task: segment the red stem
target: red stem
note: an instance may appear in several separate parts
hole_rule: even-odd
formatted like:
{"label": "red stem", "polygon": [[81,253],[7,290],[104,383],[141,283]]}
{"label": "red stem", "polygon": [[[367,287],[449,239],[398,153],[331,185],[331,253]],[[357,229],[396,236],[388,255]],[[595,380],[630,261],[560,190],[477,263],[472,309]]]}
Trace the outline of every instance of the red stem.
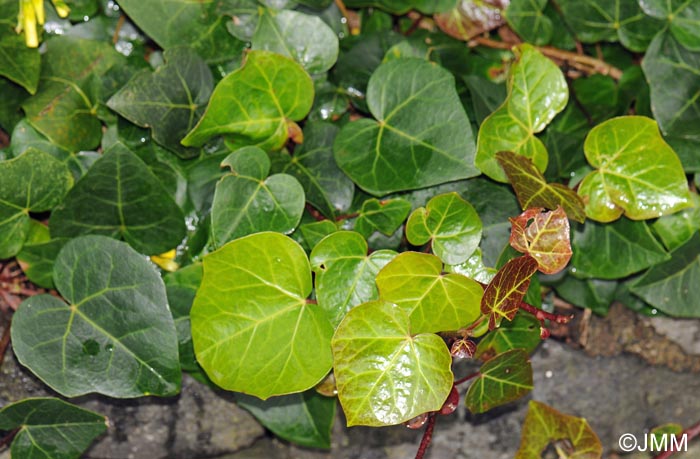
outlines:
{"label": "red stem", "polygon": [[468,381],[480,375],[480,374],[477,370],[477,372],[471,374],[464,377],[460,379],[455,381],[454,384],[456,386],[463,383]]}
{"label": "red stem", "polygon": [[432,412],[428,415],[429,417],[427,423],[426,428],[423,434],[415,459],[423,459],[425,453],[431,442],[434,429],[437,417],[436,412]]}
{"label": "red stem", "polygon": [[[692,426],[686,429],[682,432],[681,437],[684,435],[687,435],[687,441],[690,441],[696,437],[700,436],[700,421]],[[680,451],[667,450],[661,453],[653,459],[666,459],[670,457],[675,453]]]}
{"label": "red stem", "polygon": [[16,435],[20,430],[20,427],[17,427],[4,437],[0,439],[0,449],[11,442]]}
{"label": "red stem", "polygon": [[354,218],[359,216],[360,215],[359,212],[354,212],[356,213],[345,214],[336,216],[335,221],[342,221],[348,219]]}
{"label": "red stem", "polygon": [[314,207],[307,203],[305,206],[306,209],[313,218],[317,221],[323,221],[327,219],[317,210]]}
{"label": "red stem", "polygon": [[520,302],[520,309],[524,310],[532,315],[541,322],[545,320],[549,320],[561,324],[565,324],[573,319],[574,315],[563,315],[551,313],[545,311],[537,308],[524,302]]}

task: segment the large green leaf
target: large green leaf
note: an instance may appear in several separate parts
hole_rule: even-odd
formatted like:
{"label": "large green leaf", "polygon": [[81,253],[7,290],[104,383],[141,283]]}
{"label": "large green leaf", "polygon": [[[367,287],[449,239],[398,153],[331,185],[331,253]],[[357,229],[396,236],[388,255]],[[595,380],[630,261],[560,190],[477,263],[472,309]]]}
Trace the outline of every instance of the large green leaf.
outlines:
{"label": "large green leaf", "polygon": [[534,350],[541,341],[540,330],[540,323],[532,314],[520,312],[509,322],[502,323],[500,327],[488,333],[479,341],[474,357],[486,360],[513,349],[522,349],[528,354]]}
{"label": "large green leaf", "polygon": [[450,73],[438,66],[421,59],[407,59],[393,60],[383,64],[371,75],[367,91],[367,102],[370,111],[377,120],[363,119],[346,124],[341,130],[334,144],[335,159],[338,165],[355,183],[371,194],[381,195],[396,191],[420,188],[477,175],[473,162],[474,147],[470,124],[454,88],[454,79]]}
{"label": "large green leaf", "polygon": [[[651,106],[654,116],[665,135],[674,136],[682,138],[693,138],[697,141],[700,136],[697,127],[700,122],[700,69],[700,50],[694,52],[687,49],[668,31],[663,31],[654,38],[648,49],[642,64],[645,75],[649,83],[651,100]],[[668,84],[670,78],[673,82],[672,86]]]}
{"label": "large green leaf", "polygon": [[57,145],[71,151],[90,150],[97,147],[102,136],[102,126],[97,117],[98,106],[108,95],[102,89],[103,80],[111,69],[120,67],[124,63],[123,56],[117,53],[110,44],[64,36],[54,38],[46,43],[47,51],[42,57],[42,66],[40,82],[37,93],[25,101],[22,106],[31,125]]}
{"label": "large green leaf", "polygon": [[277,436],[302,446],[327,449],[331,447],[331,429],[335,418],[336,406],[336,399],[332,397],[325,397],[312,390],[306,392],[275,397],[263,401],[255,397],[242,394],[236,394],[236,403],[251,413],[262,424]]}
{"label": "large green leaf", "polygon": [[250,51],[242,67],[228,75],[217,84],[204,115],[195,127],[181,142],[186,146],[200,146],[216,135],[226,135],[229,147],[233,150],[243,146],[256,145],[266,150],[273,150],[281,148],[288,138],[289,123],[303,119],[308,113],[313,103],[314,87],[310,77],[299,64],[289,58],[267,51]]}
{"label": "large green leaf", "polygon": [[659,236],[665,247],[669,250],[673,250],[688,241],[700,228],[700,197],[696,194],[691,194],[691,198],[694,206],[674,214],[661,217],[652,224],[652,228],[655,234]]}
{"label": "large green leaf", "polygon": [[669,256],[660,243],[656,240],[645,222],[636,222],[623,218],[611,224],[601,224],[590,221],[575,231],[573,237],[573,244],[572,271],[578,276],[605,279],[615,279],[627,276],[669,259]]}
{"label": "large green leaf", "polygon": [[337,166],[333,157],[332,146],[338,130],[337,126],[323,122],[312,122],[305,125],[304,132],[304,143],[296,148],[293,155],[283,151],[272,155],[272,170],[292,175],[297,178],[303,187],[307,201],[329,218],[333,218],[337,212],[346,211],[351,205],[354,192],[354,184]]}
{"label": "large green leaf", "polygon": [[656,122],[649,118],[637,116],[626,116],[612,119],[598,125],[589,132],[584,145],[584,152],[589,163],[598,170],[590,173],[580,184],[578,192],[587,202],[586,212],[589,217],[600,222],[608,222],[618,219],[623,213],[629,218],[636,220],[650,219],[673,213],[690,205],[690,197],[683,168],[676,154],[660,135]]}
{"label": "large green leaf", "polygon": [[213,80],[211,72],[204,61],[190,49],[185,47],[177,47],[164,51],[164,58],[166,63],[152,72],[144,70],[138,74],[109,99],[108,106],[132,122],[142,127],[151,128],[154,140],[183,157],[191,157],[200,153],[195,149],[187,149],[180,144],[180,140],[192,129],[201,116],[213,88]]}
{"label": "large green leaf", "polygon": [[640,7],[640,1],[636,0],[557,0],[557,4],[560,8],[567,24],[571,27],[579,40],[586,43],[593,43],[601,41],[619,41],[627,48],[633,51],[644,52],[654,35],[664,26],[662,22],[646,15]]}
{"label": "large green leaf", "polygon": [[401,307],[382,301],[363,304],[351,310],[336,331],[332,341],[335,375],[339,398],[349,426],[358,425],[380,426],[398,424],[428,411],[436,411],[441,408],[452,388],[453,376],[450,368],[452,360],[448,349],[443,340],[435,334],[415,334],[407,312]]}
{"label": "large green leaf", "polygon": [[50,295],[34,296],[24,301],[13,317],[11,333],[14,352],[19,360],[54,390],[69,398],[94,392],[114,397],[136,397],[144,395],[173,395],[179,391],[181,374],[178,359],[178,345],[174,323],[169,311],[164,285],[154,266],[126,244],[103,236],[83,236],[68,242],[60,252],[54,267],[54,280],[57,289],[68,303]]}
{"label": "large green leaf", "polygon": [[0,411],[0,430],[8,431],[18,429],[11,444],[11,454],[13,458],[52,459],[78,459],[96,438],[107,430],[108,423],[105,417],[55,398],[30,398],[7,405]]}
{"label": "large green leaf", "polygon": [[203,258],[204,277],[191,311],[192,333],[197,359],[213,382],[226,389],[246,393],[265,399],[271,396],[299,392],[314,386],[328,373],[332,364],[330,344],[333,329],[326,312],[319,306],[306,301],[312,289],[311,271],[308,259],[302,248],[291,239],[278,233],[262,232],[235,240]]}
{"label": "large green leaf", "polygon": [[590,279],[580,279],[569,275],[553,285],[557,295],[566,301],[583,308],[587,308],[600,315],[605,315],[616,298],[616,294],[618,287],[618,282],[614,280]]}
{"label": "large green leaf", "polygon": [[338,37],[333,31],[321,18],[295,11],[287,10],[276,11],[269,8],[264,8],[258,20],[257,28],[252,38],[252,49],[259,49],[275,52],[293,58],[298,62],[310,73],[321,73],[330,69],[336,62],[338,55]]}
{"label": "large green leaf", "polygon": [[700,308],[696,300],[700,292],[700,235],[696,232],[688,242],[671,252],[671,258],[667,261],[654,266],[632,285],[631,290],[653,306],[670,315],[680,317],[700,317]]}
{"label": "large green leaf", "polygon": [[25,88],[29,93],[33,94],[36,92],[39,81],[41,57],[38,50],[27,47],[24,38],[14,32],[11,28],[0,24],[0,76],[6,77]]}
{"label": "large green leaf", "polygon": [[319,242],[313,249],[310,256],[311,265],[316,274],[315,283],[318,304],[327,311],[334,328],[338,325],[347,312],[352,308],[358,305],[378,298],[378,294],[375,279],[380,270],[396,256],[396,252],[388,250],[380,250],[367,254],[368,248],[366,240],[356,232],[343,231],[331,234]]}
{"label": "large green leaf", "polygon": [[199,0],[194,2],[189,0],[150,0],[146,2],[138,0],[120,0],[119,5],[138,26],[161,47],[165,49],[181,45],[191,46],[203,58],[209,63],[227,62],[239,57],[246,44],[236,39],[226,30],[227,17],[217,13],[217,2],[213,0]]}
{"label": "large green leaf", "polygon": [[456,193],[437,195],[429,201],[426,207],[421,207],[413,211],[406,225],[406,237],[411,244],[421,245],[430,241],[432,250],[445,264],[456,265],[465,262],[474,252],[478,247],[481,237],[482,223],[473,207]]}
{"label": "large green leaf", "polygon": [[544,45],[549,43],[552,37],[553,31],[553,25],[551,19],[543,13],[544,9],[547,4],[547,0],[511,0],[505,13],[508,23],[519,36],[528,42],[537,45]]}
{"label": "large green leaf", "polygon": [[387,236],[392,235],[402,224],[410,211],[410,203],[400,198],[380,200],[372,198],[364,201],[362,207],[354,224],[354,230],[362,234],[365,238],[369,238],[374,232],[379,232]]}
{"label": "large green leaf", "polygon": [[479,375],[470,386],[465,397],[465,402],[468,409],[474,413],[482,413],[496,407],[513,401],[525,395],[533,388],[532,369],[527,352],[521,349],[513,349],[494,357],[481,366],[479,370]]}
{"label": "large green leaf", "polygon": [[230,168],[230,173],[223,177],[217,184],[212,207],[212,241],[215,247],[219,247],[236,238],[261,231],[275,231],[287,234],[292,232],[298,224],[304,210],[304,190],[295,178],[286,174],[276,174],[269,177],[270,161],[265,152],[256,147],[245,147],[231,154],[222,162],[222,166]]}
{"label": "large green leaf", "polygon": [[0,259],[10,258],[18,253],[22,247],[28,235],[30,227],[30,221],[29,212],[41,212],[50,210],[59,204],[72,185],[73,181],[72,177],[66,166],[48,154],[32,148],[23,154],[11,160],[0,162]]}
{"label": "large green leaf", "polygon": [[700,4],[692,0],[639,0],[639,4],[646,14],[659,19],[667,21],[670,27],[670,31],[679,43],[684,47],[690,50],[696,51],[700,51]]}
{"label": "large green leaf", "polygon": [[404,252],[396,257],[381,270],[376,279],[381,299],[395,304],[404,309],[410,318],[412,334],[456,330],[471,323],[478,318],[483,289],[478,282],[456,273],[443,274],[443,265],[438,257],[428,254],[413,252]]}
{"label": "large green leaf", "polygon": [[106,151],[103,155],[76,184],[59,207],[53,211],[50,221],[51,234],[55,237],[73,237],[84,234],[99,234],[112,237],[121,237],[140,252],[147,254],[159,254],[176,247],[184,238],[186,229],[183,213],[143,161],[122,144],[117,143]]}
{"label": "large green leaf", "polygon": [[542,403],[532,400],[529,403],[529,409],[523,427],[521,445],[514,459],[529,459],[541,457],[544,452],[554,444],[561,442],[561,447],[569,459],[598,459],[602,457],[603,449],[600,441],[585,419],[563,414]]}
{"label": "large green leaf", "polygon": [[543,130],[566,105],[568,100],[568,88],[561,70],[552,62],[531,45],[523,44],[515,48],[516,60],[511,67],[508,78],[508,95],[504,103],[484,121],[480,127],[477,145],[476,164],[482,172],[497,181],[506,182],[507,178],[496,159],[496,154],[500,151],[511,151],[531,159],[540,171],[546,170],[549,157],[542,141],[534,135]]}

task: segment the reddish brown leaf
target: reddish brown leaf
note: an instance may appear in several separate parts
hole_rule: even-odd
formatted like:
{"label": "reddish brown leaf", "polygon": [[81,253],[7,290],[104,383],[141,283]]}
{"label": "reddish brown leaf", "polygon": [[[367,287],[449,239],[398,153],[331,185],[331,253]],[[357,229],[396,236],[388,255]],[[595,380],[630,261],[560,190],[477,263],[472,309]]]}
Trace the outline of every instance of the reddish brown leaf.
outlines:
{"label": "reddish brown leaf", "polygon": [[436,14],[434,17],[436,23],[441,30],[447,34],[455,38],[466,41],[477,35],[494,29],[506,23],[503,12],[508,6],[511,0],[461,0],[455,8],[447,12]]}
{"label": "reddish brown leaf", "polygon": [[538,262],[530,256],[526,255],[508,261],[498,272],[486,288],[481,303],[481,312],[489,317],[489,329],[493,330],[499,326],[502,319],[512,320],[516,313],[529,286],[532,275],[538,270]]}
{"label": "reddish brown leaf", "polygon": [[553,274],[562,270],[568,263],[572,255],[569,222],[566,214],[562,208],[558,206],[557,210],[544,212],[542,208],[534,208],[528,209],[515,218],[509,218],[512,226],[510,240],[510,245],[520,252],[531,256],[537,261],[540,271],[546,274]]}
{"label": "reddish brown leaf", "polygon": [[452,344],[450,352],[453,357],[459,359],[473,358],[477,348],[476,343],[468,339],[459,339]]}
{"label": "reddish brown leaf", "polygon": [[559,206],[563,207],[567,215],[574,220],[583,223],[586,217],[584,203],[580,196],[568,187],[558,183],[548,184],[542,174],[529,158],[509,151],[505,151],[496,153],[496,158],[506,174],[515,192],[522,209],[527,209],[535,207],[543,207],[550,210],[554,210]]}

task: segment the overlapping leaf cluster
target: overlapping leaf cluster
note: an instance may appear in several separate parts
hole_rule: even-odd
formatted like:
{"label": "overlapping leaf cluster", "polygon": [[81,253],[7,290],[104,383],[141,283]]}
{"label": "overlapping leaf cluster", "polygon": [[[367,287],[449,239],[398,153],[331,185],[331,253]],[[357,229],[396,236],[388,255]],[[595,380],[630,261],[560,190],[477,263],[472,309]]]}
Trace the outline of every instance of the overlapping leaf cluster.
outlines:
{"label": "overlapping leaf cluster", "polygon": [[[466,407],[477,414],[526,395],[533,385],[529,356],[544,335],[540,285],[545,284],[564,299],[603,314],[614,299],[643,312],[699,318],[700,250],[698,195],[688,187],[688,176],[700,171],[700,10],[690,1],[633,0],[440,0],[160,1],[72,2],[68,20],[49,15],[41,49],[28,49],[13,29],[19,11],[17,0],[0,0],[0,127],[8,137],[0,152],[0,259],[16,258],[31,281],[58,294],[29,297],[13,315],[12,340],[16,357],[50,387],[67,398],[94,392],[113,397],[168,396],[179,392],[182,369],[209,384],[236,392],[237,401],[277,435],[306,446],[329,447],[337,394],[349,424],[390,425],[440,411],[454,390],[453,357],[474,357],[482,362],[465,396]],[[53,399],[33,399],[0,410],[0,430],[17,430],[12,454],[29,457],[41,448],[57,457],[76,457],[104,428],[104,418]],[[533,402],[518,458],[540,453],[553,440],[566,440],[574,457],[600,457],[600,444],[586,423]],[[72,439],[70,449],[56,443],[58,434]]]}

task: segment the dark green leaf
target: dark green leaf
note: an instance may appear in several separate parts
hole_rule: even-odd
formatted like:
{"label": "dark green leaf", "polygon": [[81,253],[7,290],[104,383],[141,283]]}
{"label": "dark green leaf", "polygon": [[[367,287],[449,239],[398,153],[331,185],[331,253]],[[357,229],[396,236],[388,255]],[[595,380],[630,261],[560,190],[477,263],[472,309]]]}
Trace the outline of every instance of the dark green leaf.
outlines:
{"label": "dark green leaf", "polygon": [[674,214],[661,217],[652,224],[652,229],[661,239],[665,247],[669,250],[673,250],[688,241],[700,228],[700,198],[695,194],[691,194],[691,198],[694,206]]}
{"label": "dark green leaf", "polygon": [[477,171],[473,165],[474,147],[470,124],[454,88],[454,78],[445,70],[421,59],[398,59],[383,64],[375,71],[370,79],[367,92],[367,103],[371,112],[377,120],[363,119],[349,123],[341,129],[334,146],[335,158],[338,165],[355,183],[371,194],[381,195],[396,191],[420,188],[476,175]]}
{"label": "dark green leaf", "polygon": [[508,23],[519,36],[528,42],[537,45],[544,45],[549,43],[552,37],[553,31],[553,25],[551,19],[542,12],[547,4],[547,0],[511,0],[509,5],[505,13]]}
{"label": "dark green leaf", "polygon": [[165,276],[164,281],[169,304],[177,332],[180,367],[185,371],[196,372],[202,371],[196,361],[192,340],[190,314],[191,307],[202,279],[202,265],[197,263],[185,267]]}
{"label": "dark green leaf", "polygon": [[178,359],[178,345],[174,323],[169,311],[164,284],[152,264],[126,244],[101,236],[84,236],[68,242],[60,252],[54,267],[54,281],[57,289],[69,304],[51,295],[34,296],[24,301],[13,317],[11,328],[13,348],[18,360],[53,389],[65,396],[72,397],[94,392],[114,397],[136,397],[144,395],[173,395],[179,391],[181,374]]}
{"label": "dark green leaf", "polygon": [[532,314],[520,312],[509,322],[502,323],[500,327],[488,333],[478,344],[474,358],[479,358],[486,360],[513,349],[522,349],[528,354],[534,350],[541,341],[540,332],[540,323]]}
{"label": "dark green leaf", "polygon": [[482,413],[501,405],[514,401],[528,393],[533,388],[532,369],[527,352],[521,349],[513,349],[494,357],[481,366],[478,376],[471,385],[465,397],[466,406],[472,413]]}
{"label": "dark green leaf", "polygon": [[6,77],[25,88],[29,93],[33,94],[36,92],[39,81],[41,57],[37,49],[28,48],[23,37],[10,28],[0,24],[0,76]]}
{"label": "dark green leaf", "polygon": [[212,208],[212,241],[215,247],[219,247],[236,238],[261,231],[275,231],[287,234],[292,232],[298,224],[304,211],[304,190],[295,178],[286,174],[276,174],[269,177],[270,161],[265,152],[256,147],[245,147],[231,154],[222,162],[222,166],[230,168],[230,172],[217,183]]}
{"label": "dark green leaf", "polygon": [[17,260],[28,279],[35,284],[44,288],[54,288],[53,273],[54,263],[60,251],[68,240],[67,238],[56,238],[48,241],[44,241],[36,243],[25,243],[21,250],[17,255]]}
{"label": "dark green leaf", "polygon": [[364,202],[357,218],[353,229],[367,238],[373,233],[377,231],[387,236],[391,236],[405,220],[411,208],[410,203],[400,198],[385,200],[379,200],[372,198]]}
{"label": "dark green leaf", "polygon": [[618,285],[618,282],[613,280],[589,279],[579,279],[569,275],[564,278],[561,282],[557,282],[554,287],[558,295],[563,299],[582,308],[589,308],[595,313],[601,315],[607,314],[609,308],[614,300]]}
{"label": "dark green leaf", "polygon": [[11,454],[13,458],[52,459],[78,459],[96,438],[107,430],[108,421],[105,417],[70,404],[55,398],[31,398],[7,405],[0,411],[0,430],[8,431],[18,429],[11,446]]}
{"label": "dark green leaf", "polygon": [[201,116],[208,101],[213,87],[213,79],[210,71],[203,60],[187,47],[170,48],[164,52],[165,64],[157,68],[155,72],[144,70],[136,75],[129,83],[121,88],[108,102],[108,106],[132,122],[144,128],[151,128],[154,140],[183,157],[196,156],[199,152],[194,149],[187,149],[180,144],[180,140],[192,129]]}
{"label": "dark green leaf", "polygon": [[122,144],[115,144],[92,166],[84,177],[78,181],[60,206],[55,209],[50,220],[51,234],[55,237],[73,237],[84,234],[99,234],[112,237],[121,237],[140,252],[147,254],[159,254],[176,247],[183,239],[186,231],[183,213],[174,201],[170,198],[160,182],[140,159]]}
{"label": "dark green leaf", "polygon": [[679,43],[689,50],[700,51],[700,4],[692,0],[640,0],[639,4],[646,14],[661,20],[667,21],[670,27],[670,31]]}
{"label": "dark green leaf", "polygon": [[361,7],[374,6],[385,10],[393,14],[402,14],[407,12],[412,9],[417,9],[427,14],[431,14],[437,12],[445,11],[455,6],[457,0],[345,0],[348,7]]}

